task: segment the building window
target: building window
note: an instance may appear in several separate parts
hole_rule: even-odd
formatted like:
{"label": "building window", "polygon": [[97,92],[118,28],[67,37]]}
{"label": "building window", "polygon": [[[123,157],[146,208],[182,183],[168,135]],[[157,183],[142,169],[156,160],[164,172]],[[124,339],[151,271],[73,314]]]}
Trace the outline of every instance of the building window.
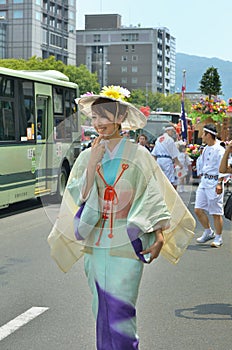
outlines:
{"label": "building window", "polygon": [[50,36],[50,45],[55,46],[61,48],[67,49],[67,39],[61,36],[59,36],[55,34],[51,33]]}
{"label": "building window", "polygon": [[132,61],[138,61],[138,56],[137,55],[133,55],[132,57]]}
{"label": "building window", "polygon": [[36,5],[40,5],[39,6],[41,5],[41,0],[36,0]]}
{"label": "building window", "polygon": [[35,14],[35,18],[37,21],[41,21],[41,12],[36,11]]}
{"label": "building window", "polygon": [[74,20],[74,12],[73,11],[69,11],[69,19]]}
{"label": "building window", "polygon": [[44,30],[43,29],[42,36],[43,43],[47,44],[47,32],[48,31]]}
{"label": "building window", "polygon": [[99,34],[94,34],[93,39],[94,42],[100,42],[101,40],[101,35]]}
{"label": "building window", "polygon": [[58,20],[57,19],[56,27],[57,29],[62,30],[62,21]]}
{"label": "building window", "polygon": [[123,72],[127,72],[127,67],[126,66],[122,66],[121,69],[122,74]]}
{"label": "building window", "polygon": [[22,19],[23,17],[23,10],[14,10],[13,13],[13,18],[16,19]]}
{"label": "building window", "polygon": [[49,21],[49,25],[52,27],[55,27],[55,18],[54,17],[50,17]]}
{"label": "building window", "polygon": [[122,77],[121,82],[123,84],[127,84],[127,78],[126,77]]}
{"label": "building window", "polygon": [[13,0],[13,2],[14,4],[23,3],[23,0]]}
{"label": "building window", "polygon": [[73,25],[69,25],[69,31],[70,33],[74,33],[75,29]]}
{"label": "building window", "polygon": [[127,61],[127,56],[122,56],[122,61]]}
{"label": "building window", "polygon": [[135,45],[131,45],[131,51],[134,52],[135,50]]}
{"label": "building window", "polygon": [[127,45],[125,45],[125,52],[128,52],[129,50],[129,46]]}
{"label": "building window", "polygon": [[138,79],[136,77],[132,77],[132,82],[131,80],[132,84],[137,84],[138,83]]}
{"label": "building window", "polygon": [[6,19],[6,11],[0,11],[0,18],[2,19]]}
{"label": "building window", "polygon": [[122,34],[121,39],[123,41],[138,41],[139,39],[139,34],[137,33],[125,33],[127,34]]}
{"label": "building window", "polygon": [[0,5],[2,5],[6,4],[6,0],[0,0]]}
{"label": "building window", "polygon": [[138,71],[138,67],[136,66],[132,66],[132,71],[133,73],[137,73]]}

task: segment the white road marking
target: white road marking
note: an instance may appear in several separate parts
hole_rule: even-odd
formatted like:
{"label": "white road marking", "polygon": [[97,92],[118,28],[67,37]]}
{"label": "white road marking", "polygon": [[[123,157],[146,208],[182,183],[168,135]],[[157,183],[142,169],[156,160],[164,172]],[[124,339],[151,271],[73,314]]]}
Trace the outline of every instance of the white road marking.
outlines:
{"label": "white road marking", "polygon": [[41,314],[49,309],[48,307],[32,307],[25,312],[18,316],[1,327],[0,328],[0,341],[8,336],[17,330],[21,327],[29,322]]}

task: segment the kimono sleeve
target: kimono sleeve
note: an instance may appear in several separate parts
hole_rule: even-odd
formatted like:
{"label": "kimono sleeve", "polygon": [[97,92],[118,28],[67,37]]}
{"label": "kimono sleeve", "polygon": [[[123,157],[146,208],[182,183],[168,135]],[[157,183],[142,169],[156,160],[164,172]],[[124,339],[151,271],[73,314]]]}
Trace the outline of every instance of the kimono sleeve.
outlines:
{"label": "kimono sleeve", "polygon": [[[176,191],[162,171],[156,161],[148,153],[148,156],[143,155],[140,168],[143,166],[143,172],[146,176],[147,179],[144,185],[144,194],[142,194],[136,199],[131,209],[129,219],[132,226],[134,225],[139,226],[142,232],[151,232],[158,227],[157,225],[162,225],[164,238],[165,242],[163,247],[161,253],[167,260],[173,263],[177,263],[190,243],[194,235],[195,224],[196,226],[195,220]],[[143,187],[138,186],[138,189]],[[152,171],[152,178],[150,175]]]}
{"label": "kimono sleeve", "polygon": [[50,249],[51,256],[63,272],[69,271],[73,264],[83,256],[83,242],[78,242],[74,233],[74,218],[79,208],[80,201],[79,200],[79,193],[81,186],[81,180],[80,180],[88,162],[88,155],[87,151],[80,154],[74,165],[70,174],[69,179],[64,194],[58,216],[54,225],[47,239]]}

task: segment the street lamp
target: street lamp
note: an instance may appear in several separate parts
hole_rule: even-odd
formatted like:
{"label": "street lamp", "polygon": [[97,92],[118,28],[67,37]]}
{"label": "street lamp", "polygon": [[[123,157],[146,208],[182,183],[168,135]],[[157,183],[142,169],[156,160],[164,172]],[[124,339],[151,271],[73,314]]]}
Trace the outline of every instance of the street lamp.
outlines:
{"label": "street lamp", "polygon": [[145,85],[146,87],[146,107],[148,104],[148,86],[152,86],[152,83],[147,83],[147,81]]}
{"label": "street lamp", "polygon": [[101,89],[105,84],[105,66],[107,66],[111,64],[111,62],[109,61],[105,61],[104,58],[104,52],[103,47],[100,47],[99,50],[99,61],[100,67],[99,71],[100,75],[100,79]]}
{"label": "street lamp", "polygon": [[99,68],[100,72],[100,76],[101,88],[102,88],[104,84],[102,83],[104,82],[103,79],[104,78],[103,75],[104,59],[103,54],[103,48],[101,47],[99,48],[100,60],[100,70]]}

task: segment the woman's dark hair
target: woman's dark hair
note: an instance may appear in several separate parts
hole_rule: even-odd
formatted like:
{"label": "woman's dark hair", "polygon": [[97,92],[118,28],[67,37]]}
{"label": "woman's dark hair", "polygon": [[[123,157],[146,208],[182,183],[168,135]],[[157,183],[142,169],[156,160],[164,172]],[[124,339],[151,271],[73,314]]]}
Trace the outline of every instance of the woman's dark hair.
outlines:
{"label": "woman's dark hair", "polygon": [[102,97],[98,97],[92,104],[92,111],[97,112],[95,113],[101,114],[106,110],[113,114],[116,118],[117,117],[120,115],[124,116],[124,120],[126,118],[127,114],[128,107],[125,105],[124,105],[117,101],[111,100],[107,98]]}

